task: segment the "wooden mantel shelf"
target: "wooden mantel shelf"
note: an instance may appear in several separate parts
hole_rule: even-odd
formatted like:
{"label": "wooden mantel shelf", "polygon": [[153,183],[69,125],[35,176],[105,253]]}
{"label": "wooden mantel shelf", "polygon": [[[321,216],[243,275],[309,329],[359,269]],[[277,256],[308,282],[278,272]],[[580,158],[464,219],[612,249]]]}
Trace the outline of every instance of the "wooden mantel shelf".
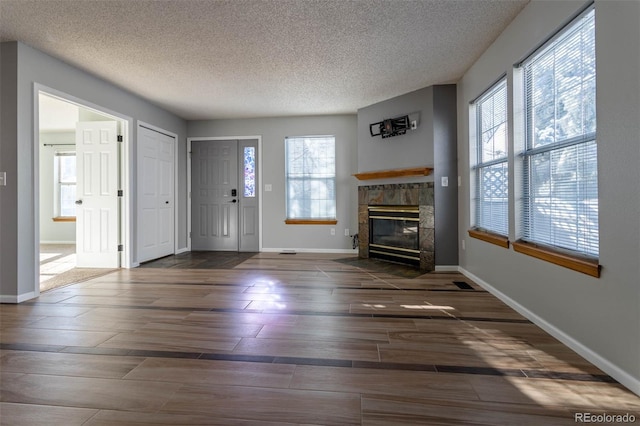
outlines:
{"label": "wooden mantel shelf", "polygon": [[378,171],[358,173],[353,175],[359,180],[367,180],[389,178],[412,176],[426,176],[432,173],[433,168],[421,167],[414,168],[398,169]]}

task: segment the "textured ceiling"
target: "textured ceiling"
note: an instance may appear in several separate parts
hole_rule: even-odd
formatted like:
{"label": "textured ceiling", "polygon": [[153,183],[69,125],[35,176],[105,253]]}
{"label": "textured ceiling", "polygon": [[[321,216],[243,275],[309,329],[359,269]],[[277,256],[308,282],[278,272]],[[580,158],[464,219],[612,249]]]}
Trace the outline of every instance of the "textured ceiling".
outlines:
{"label": "textured ceiling", "polygon": [[107,80],[187,119],[233,118],[354,113],[359,108],[431,85],[456,82],[528,1],[502,0],[234,0],[227,1],[201,0],[148,1],[144,0],[0,0],[0,41],[18,40]]}

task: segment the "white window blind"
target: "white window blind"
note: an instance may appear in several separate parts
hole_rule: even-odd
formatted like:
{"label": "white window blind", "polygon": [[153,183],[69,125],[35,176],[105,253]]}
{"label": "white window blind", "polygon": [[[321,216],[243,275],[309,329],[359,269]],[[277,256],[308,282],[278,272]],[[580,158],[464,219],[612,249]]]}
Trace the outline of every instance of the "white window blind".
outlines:
{"label": "white window blind", "polygon": [[525,102],[526,142],[523,167],[524,196],[522,220],[524,239],[597,257],[599,250],[597,163],[596,120],[595,18],[593,6],[571,23],[545,46],[522,63],[524,79]]}
{"label": "white window blind", "polygon": [[335,136],[309,136],[307,137],[287,137],[285,141],[286,171],[286,207],[287,219],[336,219],[336,186],[335,163]]}
{"label": "white window blind", "polygon": [[475,227],[503,235],[508,235],[508,170],[507,155],[508,151],[507,134],[507,93],[506,80],[502,79],[487,91],[474,103],[476,116],[476,164],[473,168],[475,177]]}
{"label": "white window blind", "polygon": [[54,155],[54,178],[55,186],[54,191],[55,195],[54,212],[55,217],[76,217],[76,156],[75,152],[56,152]]}

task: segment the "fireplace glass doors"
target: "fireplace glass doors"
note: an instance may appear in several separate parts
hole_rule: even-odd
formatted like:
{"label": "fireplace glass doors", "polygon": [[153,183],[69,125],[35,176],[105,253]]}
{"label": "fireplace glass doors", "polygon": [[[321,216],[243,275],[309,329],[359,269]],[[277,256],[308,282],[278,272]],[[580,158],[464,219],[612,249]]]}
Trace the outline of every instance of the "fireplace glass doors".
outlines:
{"label": "fireplace glass doors", "polygon": [[419,206],[368,206],[370,231],[369,244],[369,257],[374,257],[419,266],[420,262],[419,233]]}

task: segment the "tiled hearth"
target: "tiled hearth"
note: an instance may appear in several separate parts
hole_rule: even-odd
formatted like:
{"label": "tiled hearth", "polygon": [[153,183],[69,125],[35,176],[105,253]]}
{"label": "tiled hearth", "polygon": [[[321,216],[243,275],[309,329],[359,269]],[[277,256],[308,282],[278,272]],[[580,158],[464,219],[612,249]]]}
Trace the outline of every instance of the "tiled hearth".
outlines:
{"label": "tiled hearth", "polygon": [[420,271],[429,272],[435,270],[434,225],[434,186],[432,182],[423,183],[393,184],[358,186],[358,214],[359,258],[369,258],[369,229],[368,206],[419,206],[419,233]]}

